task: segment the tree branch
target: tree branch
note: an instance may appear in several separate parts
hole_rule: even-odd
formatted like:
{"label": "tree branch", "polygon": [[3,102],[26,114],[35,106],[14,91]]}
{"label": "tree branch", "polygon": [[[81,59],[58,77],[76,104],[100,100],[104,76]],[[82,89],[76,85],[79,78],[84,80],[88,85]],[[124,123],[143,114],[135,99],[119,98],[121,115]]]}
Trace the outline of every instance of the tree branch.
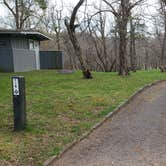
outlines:
{"label": "tree branch", "polygon": [[112,4],[107,1],[108,0],[103,0],[111,9],[113,11],[111,11],[117,18],[119,15],[117,11],[116,13],[116,11],[112,5]]}
{"label": "tree branch", "polygon": [[74,24],[76,17],[77,12],[80,7],[84,2],[84,0],[79,0],[79,1],[75,7],[74,7],[70,20],[70,29],[73,31],[75,31],[75,25]]}
{"label": "tree branch", "polygon": [[9,5],[6,0],[3,0],[5,6],[11,11],[14,16],[15,17],[16,17],[16,13],[14,11]]}
{"label": "tree branch", "polygon": [[145,0],[139,0],[133,4],[130,5],[129,10],[130,10],[136,6],[140,3],[144,1]]}

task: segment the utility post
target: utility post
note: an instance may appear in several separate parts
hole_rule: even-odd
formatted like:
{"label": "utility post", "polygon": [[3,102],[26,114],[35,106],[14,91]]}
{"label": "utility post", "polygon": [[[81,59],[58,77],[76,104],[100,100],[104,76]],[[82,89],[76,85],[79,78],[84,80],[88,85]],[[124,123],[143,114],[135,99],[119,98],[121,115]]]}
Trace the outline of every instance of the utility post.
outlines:
{"label": "utility post", "polygon": [[26,105],[25,88],[25,78],[22,76],[13,76],[12,79],[12,86],[13,92],[12,90],[13,98],[13,103],[14,119],[14,131],[17,131],[24,130],[26,126]]}

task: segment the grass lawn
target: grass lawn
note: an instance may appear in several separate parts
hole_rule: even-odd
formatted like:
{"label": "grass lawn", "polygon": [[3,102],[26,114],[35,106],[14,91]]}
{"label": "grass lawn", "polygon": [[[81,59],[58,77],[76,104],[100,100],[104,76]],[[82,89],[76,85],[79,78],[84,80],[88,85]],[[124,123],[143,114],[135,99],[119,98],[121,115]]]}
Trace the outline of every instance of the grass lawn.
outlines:
{"label": "grass lawn", "polygon": [[93,73],[95,79],[89,80],[81,79],[81,73],[77,72],[72,74],[59,74],[54,71],[34,71],[36,72],[19,73],[16,75],[22,75],[26,77],[27,107],[27,114],[28,124],[26,130],[23,132],[13,132],[13,112],[12,107],[11,84],[11,77],[14,73],[0,73],[0,165],[13,165],[26,166],[31,165],[36,166],[43,165],[43,162],[52,156],[57,154],[69,143],[80,136],[88,130],[116,107],[141,87],[156,80],[166,79],[166,74],[158,71],[140,71],[132,74],[126,78],[118,76],[117,73]]}

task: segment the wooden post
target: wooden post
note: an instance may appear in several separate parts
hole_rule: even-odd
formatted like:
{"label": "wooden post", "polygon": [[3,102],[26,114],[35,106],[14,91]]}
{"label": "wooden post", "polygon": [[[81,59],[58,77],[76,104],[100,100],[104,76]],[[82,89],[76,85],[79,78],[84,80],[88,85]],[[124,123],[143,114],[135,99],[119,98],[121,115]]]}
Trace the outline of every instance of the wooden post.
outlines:
{"label": "wooden post", "polygon": [[26,123],[26,107],[25,90],[25,78],[21,76],[16,76],[12,77],[13,96],[13,102],[14,118],[14,129],[15,131],[19,131],[25,129]]}

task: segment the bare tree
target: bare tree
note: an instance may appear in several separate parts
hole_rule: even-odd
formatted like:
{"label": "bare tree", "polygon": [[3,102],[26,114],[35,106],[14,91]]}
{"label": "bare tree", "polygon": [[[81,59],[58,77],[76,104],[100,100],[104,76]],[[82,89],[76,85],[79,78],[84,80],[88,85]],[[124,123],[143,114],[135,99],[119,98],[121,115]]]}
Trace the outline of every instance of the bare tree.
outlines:
{"label": "bare tree", "polygon": [[61,50],[61,33],[63,32],[64,28],[64,19],[62,14],[63,12],[63,4],[62,2],[62,7],[56,6],[51,7],[47,9],[47,13],[45,13],[45,14],[41,19],[41,25],[39,26],[44,26],[44,30],[49,34],[51,34],[55,45],[57,50]]}
{"label": "bare tree", "polygon": [[23,29],[24,27],[25,22],[32,16],[33,16],[36,9],[34,8],[38,6],[39,8],[43,10],[46,9],[47,5],[45,0],[25,0],[27,1],[21,0],[3,0],[3,3],[8,9],[13,16],[15,21],[15,25],[16,29]]}
{"label": "bare tree", "polygon": [[[116,4],[114,0],[112,3],[107,0],[102,0],[110,7],[110,11],[112,12],[116,19],[118,29],[119,41],[119,75],[121,75],[125,76],[129,74],[127,62],[127,26],[130,16],[132,9],[137,5],[144,1],[145,0],[138,0],[132,3],[131,0],[119,0],[115,1],[117,2]],[[118,4],[118,8],[117,6]],[[113,5],[114,4],[116,5]]]}
{"label": "bare tree", "polygon": [[137,67],[137,63],[136,60],[137,62],[136,51],[136,34],[137,20],[136,22],[132,16],[130,16],[130,47],[129,45],[130,49],[130,54],[129,52],[130,57],[130,61],[131,71],[136,72]]}
{"label": "bare tree", "polygon": [[164,26],[163,33],[163,37],[162,42],[161,45],[162,43],[161,52],[160,65],[166,65],[166,58],[165,54],[166,40],[166,1],[164,0],[159,0],[160,6],[160,13],[162,17],[163,23],[163,28]]}
{"label": "bare tree", "polygon": [[[112,71],[115,64],[115,61],[116,57],[113,58],[111,48],[107,45],[111,43],[111,38],[109,38],[107,33],[106,32],[106,13],[98,12],[97,18],[91,20],[91,25],[90,23],[88,24],[89,34],[94,44],[94,45],[96,52],[96,63],[100,66],[100,70],[105,71],[103,72],[108,72]],[[100,10],[101,12],[101,9]]]}
{"label": "bare tree", "polygon": [[78,25],[75,24],[76,16],[79,9],[82,5],[84,2],[84,0],[79,0],[79,1],[75,7],[74,8],[71,15],[69,23],[67,19],[65,19],[65,24],[67,28],[68,34],[74,49],[75,53],[75,54],[79,60],[81,66],[82,74],[83,72],[83,77],[88,79],[91,78],[92,78],[91,72],[89,70],[86,66],[85,62],[82,55],[82,51],[78,40],[77,41],[76,33],[75,31]]}
{"label": "bare tree", "polygon": [[60,35],[62,28],[61,24],[62,22],[62,14],[63,8],[59,10],[54,8],[52,8],[51,16],[52,24],[53,22],[52,28],[56,35],[56,37],[57,49],[60,50],[61,49],[60,42]]}

